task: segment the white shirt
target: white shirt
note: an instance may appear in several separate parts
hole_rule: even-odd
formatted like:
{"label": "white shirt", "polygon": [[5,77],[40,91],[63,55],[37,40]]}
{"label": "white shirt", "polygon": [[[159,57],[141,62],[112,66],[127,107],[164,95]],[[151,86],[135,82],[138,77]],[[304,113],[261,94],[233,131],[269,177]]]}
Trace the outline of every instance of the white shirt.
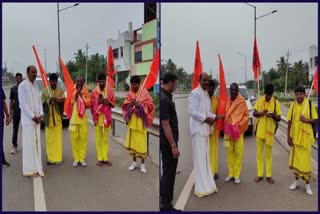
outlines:
{"label": "white shirt", "polygon": [[19,103],[21,111],[21,124],[22,126],[27,125],[35,125],[35,122],[31,119],[37,116],[43,116],[43,109],[40,96],[39,90],[36,84],[31,83],[31,81],[27,78],[19,85],[18,90],[18,95]]}
{"label": "white shirt", "polygon": [[202,136],[209,136],[212,130],[211,131],[212,126],[211,126],[207,123],[204,122],[207,117],[215,118],[217,116],[211,112],[211,100],[207,92],[208,91],[203,90],[201,86],[200,85],[192,91],[189,96],[189,110],[188,108],[189,115],[189,119],[191,136],[198,134]]}

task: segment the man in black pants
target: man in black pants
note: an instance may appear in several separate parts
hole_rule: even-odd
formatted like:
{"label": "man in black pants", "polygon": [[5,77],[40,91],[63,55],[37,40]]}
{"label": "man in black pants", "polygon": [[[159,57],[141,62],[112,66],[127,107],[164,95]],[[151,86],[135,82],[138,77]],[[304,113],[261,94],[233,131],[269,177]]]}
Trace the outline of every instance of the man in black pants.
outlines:
{"label": "man in black pants", "polygon": [[17,141],[19,126],[21,115],[21,111],[19,106],[18,93],[18,87],[21,82],[22,82],[23,78],[21,73],[16,73],[15,78],[16,76],[16,86],[13,86],[10,91],[10,99],[9,110],[10,118],[13,122],[13,131],[12,140],[13,148],[10,153],[14,155],[17,151]]}
{"label": "man in black pants", "polygon": [[160,97],[160,121],[161,119],[160,128],[160,147],[162,158],[162,169],[163,171],[160,184],[160,192],[161,204],[160,211],[180,211],[175,209],[172,205],[173,194],[174,190],[174,185],[179,154],[180,154],[177,146],[178,140],[178,120],[177,116],[174,102],[172,100],[172,93],[175,89],[177,84],[177,76],[171,72],[169,72],[163,75]]}
{"label": "man in black pants", "polygon": [[10,120],[8,110],[6,103],[6,97],[4,93],[3,89],[1,90],[2,96],[2,105],[3,111],[1,115],[0,114],[1,126],[2,128],[0,129],[2,133],[2,145],[1,143],[2,149],[2,166],[4,167],[8,167],[11,165],[6,161],[3,149],[3,140],[4,124],[4,116],[6,116],[6,124],[7,126],[10,122]]}

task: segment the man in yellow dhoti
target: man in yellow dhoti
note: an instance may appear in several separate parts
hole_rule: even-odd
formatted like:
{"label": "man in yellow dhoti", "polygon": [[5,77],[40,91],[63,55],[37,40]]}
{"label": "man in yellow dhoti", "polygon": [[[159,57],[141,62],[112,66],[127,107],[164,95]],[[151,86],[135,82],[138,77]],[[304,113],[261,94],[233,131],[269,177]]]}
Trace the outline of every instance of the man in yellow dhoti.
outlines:
{"label": "man in yellow dhoti", "polygon": [[[215,120],[212,126],[213,126],[212,132],[210,133],[209,137],[210,157],[210,164],[212,172],[212,174],[216,180],[217,179],[219,178],[218,173],[218,151],[219,137],[217,129],[217,121]],[[211,99],[211,111],[213,114],[217,114],[218,106],[218,97],[214,95],[215,89],[215,81],[211,79],[207,90],[209,95]]]}
{"label": "man in yellow dhoti", "polygon": [[70,105],[69,109],[71,108],[72,115],[69,124],[69,128],[71,140],[73,156],[74,160],[73,165],[75,168],[80,162],[82,166],[87,166],[87,163],[85,161],[87,151],[88,135],[88,124],[86,112],[86,108],[90,108],[90,98],[88,92],[87,86],[84,84],[84,80],[82,76],[78,76],[74,87],[74,91]]}
{"label": "man in yellow dhoti", "polygon": [[91,96],[91,113],[92,115],[96,133],[96,141],[97,157],[98,161],[96,165],[101,166],[105,164],[112,167],[112,162],[108,158],[108,136],[111,126],[112,118],[111,116],[112,112],[111,108],[113,108],[116,104],[116,102],[113,90],[106,84],[106,73],[98,73],[98,84],[93,90]]}
{"label": "man in yellow dhoti", "polygon": [[308,195],[312,195],[313,193],[310,186],[311,168],[312,149],[312,145],[315,140],[313,133],[312,124],[317,123],[318,117],[317,112],[313,103],[308,101],[305,97],[305,88],[300,86],[295,89],[296,101],[291,104],[289,110],[287,117],[288,123],[288,144],[292,147],[290,151],[289,166],[295,176],[295,180],[289,188],[290,190],[294,190],[300,186],[299,179],[305,180],[306,184],[305,188]]}
{"label": "man in yellow dhoti", "polygon": [[253,116],[257,118],[256,121],[255,133],[256,133],[257,154],[256,158],[257,166],[257,176],[255,179],[256,183],[260,182],[263,178],[264,170],[264,161],[263,154],[264,146],[266,149],[266,178],[269,184],[273,184],[274,182],[272,175],[272,150],[274,141],[274,137],[276,125],[276,121],[281,121],[281,110],[279,101],[272,96],[273,92],[273,85],[271,84],[266,85],[264,93],[265,95],[259,98],[257,102],[255,103],[254,108]]}
{"label": "man in yellow dhoti", "polygon": [[227,154],[229,173],[228,177],[226,177],[225,181],[228,182],[235,178],[235,183],[239,184],[242,165],[243,154],[244,142],[244,138],[243,136],[248,127],[249,114],[247,106],[245,101],[243,97],[239,93],[239,89],[238,84],[232,83],[230,86],[230,96],[228,99],[226,106],[226,111],[224,125],[224,145],[227,149]]}
{"label": "man in yellow dhoti", "polygon": [[64,109],[64,103],[65,99],[64,92],[59,86],[57,86],[58,81],[58,77],[56,73],[52,73],[49,77],[49,81],[50,85],[46,88],[44,90],[41,96],[44,114],[45,131],[46,139],[47,165],[58,165],[62,163],[62,116]]}
{"label": "man in yellow dhoti", "polygon": [[141,172],[146,173],[144,161],[147,155],[147,132],[146,128],[151,126],[153,121],[154,111],[155,110],[152,98],[149,93],[146,89],[140,86],[140,80],[139,76],[132,76],[130,80],[131,88],[126,97],[124,102],[122,106],[123,117],[128,125],[128,129],[126,139],[125,148],[129,150],[130,154],[133,158],[133,162],[129,168],[130,171],[132,171],[137,167],[136,158],[139,157],[141,158]]}

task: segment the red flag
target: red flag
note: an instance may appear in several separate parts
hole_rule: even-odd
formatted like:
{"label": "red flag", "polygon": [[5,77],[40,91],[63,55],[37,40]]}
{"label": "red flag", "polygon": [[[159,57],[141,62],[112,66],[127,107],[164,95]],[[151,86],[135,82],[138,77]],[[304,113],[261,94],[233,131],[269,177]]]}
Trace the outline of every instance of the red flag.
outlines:
{"label": "red flag", "polygon": [[156,82],[158,75],[159,71],[160,53],[160,49],[158,49],[154,57],[153,61],[151,65],[150,70],[144,82],[144,88],[148,89],[154,86]]}
{"label": "red flag", "polygon": [[114,77],[115,79],[114,75],[116,75],[116,70],[114,64],[114,60],[112,48],[113,47],[109,46],[108,54],[107,69],[107,82],[112,89],[114,88],[114,81],[115,83]]}
{"label": "red flag", "polygon": [[[226,111],[226,105],[228,98],[226,85],[224,71],[222,62],[220,56],[220,54],[218,54],[219,60],[219,78],[220,86],[219,99],[218,110],[217,115],[224,115]],[[224,120],[222,119],[218,119],[217,124],[218,135],[220,132],[220,130],[223,130],[224,122]]]}
{"label": "red flag", "polygon": [[318,95],[318,67],[317,65],[316,70],[314,76],[314,81],[313,79],[314,83],[314,88],[317,95]]}
{"label": "red flag", "polygon": [[70,75],[61,57],[59,59],[61,65],[62,71],[64,77],[66,90],[67,91],[67,95],[66,100],[64,106],[64,111],[69,119],[71,117],[71,113],[72,109],[70,109],[70,107],[73,91],[74,83],[70,76]]}
{"label": "red flag", "polygon": [[36,57],[37,62],[39,67],[40,73],[42,80],[44,88],[46,88],[49,84],[48,78],[44,70],[40,60],[38,54],[34,45],[32,47],[35,55]]}
{"label": "red flag", "polygon": [[196,88],[199,84],[199,77],[201,73],[202,75],[202,65],[199,46],[198,40],[196,43],[196,51],[195,62],[194,71],[193,80],[192,89]]}
{"label": "red flag", "polygon": [[253,64],[252,66],[254,74],[255,79],[258,80],[260,74],[261,66],[259,56],[257,45],[256,38],[255,38],[254,42],[253,59]]}

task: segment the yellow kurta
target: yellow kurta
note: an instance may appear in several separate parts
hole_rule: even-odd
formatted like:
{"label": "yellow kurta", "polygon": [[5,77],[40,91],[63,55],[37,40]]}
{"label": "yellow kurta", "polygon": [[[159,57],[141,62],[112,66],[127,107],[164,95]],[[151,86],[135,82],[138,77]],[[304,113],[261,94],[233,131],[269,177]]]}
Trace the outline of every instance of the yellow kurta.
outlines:
{"label": "yellow kurta", "polygon": [[[61,163],[62,161],[62,121],[61,114],[57,111],[56,107],[52,108],[52,105],[49,105],[49,115],[50,113],[49,122],[49,126],[45,127],[46,145],[47,158],[49,162],[54,163]],[[51,89],[51,90],[51,94],[52,93],[54,97],[56,91]],[[53,120],[53,114],[54,116],[55,124],[54,126]]]}
{"label": "yellow kurta", "polygon": [[69,127],[72,149],[74,161],[76,161],[80,162],[85,160],[87,151],[88,135],[88,129],[87,118],[86,114],[81,118],[79,117],[76,102],[73,102],[73,111],[72,116],[70,120]]}
{"label": "yellow kurta", "polygon": [[[216,121],[213,125],[213,130],[211,134],[209,136],[210,162],[212,173],[214,176],[217,172],[218,174],[218,150],[219,138],[216,126]],[[212,96],[211,99],[211,112],[215,114],[217,114],[218,104],[218,99],[216,96]]]}
{"label": "yellow kurta", "polygon": [[[275,123],[274,119],[265,115],[265,116],[257,118],[256,119],[257,126],[256,131],[256,136],[257,154],[256,158],[257,168],[257,177],[263,177],[264,171],[264,159],[263,155],[264,147],[266,148],[266,177],[272,177],[272,150],[274,141],[274,137]],[[265,100],[265,96],[263,96],[255,103],[254,108],[257,112],[261,112],[268,109],[268,112],[275,112],[275,114],[279,116],[282,114],[280,104],[273,96],[268,102]]]}
{"label": "yellow kurta", "polygon": [[131,118],[128,123],[128,129],[126,139],[125,148],[129,150],[130,151],[130,155],[136,157],[140,157],[145,158],[147,155],[147,131],[143,124],[143,120],[139,117],[137,117],[135,113],[133,113]]}
{"label": "yellow kurta", "polygon": [[[305,98],[304,101],[300,104],[295,101],[295,102],[290,105],[289,111],[287,116],[287,120],[291,122],[291,126],[290,137],[292,138],[293,146],[290,152],[289,163],[289,168],[293,171],[294,175],[304,180],[309,180],[311,175],[311,159],[312,155],[311,151],[312,149],[312,145],[315,141],[311,124],[304,123],[300,122],[300,117],[304,110],[304,117],[310,120],[310,110],[309,103]],[[318,119],[318,115],[316,111],[315,107],[312,103],[311,107],[312,115],[312,119]]]}

